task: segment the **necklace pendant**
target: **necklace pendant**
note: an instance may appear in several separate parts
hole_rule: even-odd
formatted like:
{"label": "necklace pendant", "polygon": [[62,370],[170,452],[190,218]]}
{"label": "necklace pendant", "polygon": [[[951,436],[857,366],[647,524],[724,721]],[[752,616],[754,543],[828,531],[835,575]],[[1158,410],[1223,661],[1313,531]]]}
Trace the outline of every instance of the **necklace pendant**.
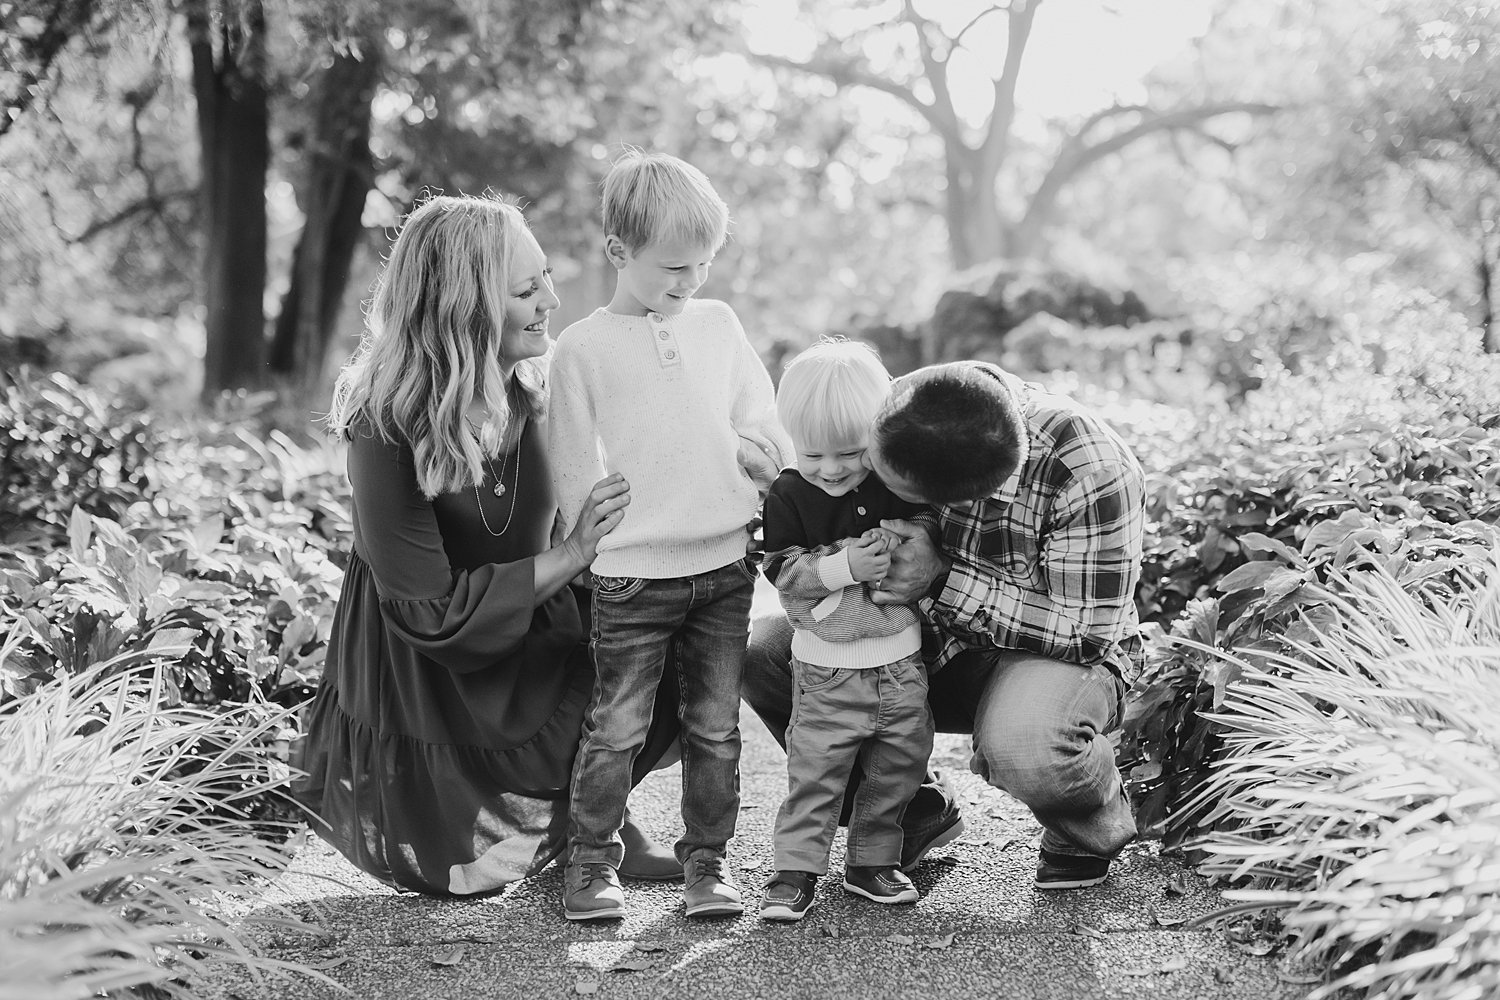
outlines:
{"label": "necklace pendant", "polygon": [[493,488],[493,492],[496,497],[502,497],[507,492],[507,488],[503,483],[497,482]]}

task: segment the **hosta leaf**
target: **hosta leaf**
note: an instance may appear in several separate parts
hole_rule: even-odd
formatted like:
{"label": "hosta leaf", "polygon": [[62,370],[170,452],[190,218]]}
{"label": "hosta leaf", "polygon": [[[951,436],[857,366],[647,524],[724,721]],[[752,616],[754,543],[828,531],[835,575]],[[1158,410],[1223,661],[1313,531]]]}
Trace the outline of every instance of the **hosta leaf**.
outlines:
{"label": "hosta leaf", "polygon": [[1247,563],[1235,569],[1218,581],[1216,589],[1226,594],[1230,594],[1263,586],[1268,578],[1279,572],[1288,572],[1281,564],[1270,560],[1260,560]]}

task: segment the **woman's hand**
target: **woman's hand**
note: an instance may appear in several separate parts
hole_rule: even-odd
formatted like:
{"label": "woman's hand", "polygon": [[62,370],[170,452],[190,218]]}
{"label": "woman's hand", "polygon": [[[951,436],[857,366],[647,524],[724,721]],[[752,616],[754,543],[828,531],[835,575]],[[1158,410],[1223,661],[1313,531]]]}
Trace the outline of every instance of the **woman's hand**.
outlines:
{"label": "woman's hand", "polygon": [[575,525],[562,544],[571,560],[579,564],[579,570],[587,569],[596,558],[599,541],[619,524],[630,501],[629,486],[622,475],[614,473],[595,484],[586,500]]}
{"label": "woman's hand", "polygon": [[901,537],[902,541],[890,554],[890,568],[885,577],[871,593],[873,603],[913,603],[925,594],[935,580],[947,572],[951,564],[942,554],[924,526],[916,522],[896,519],[882,521],[881,526]]}

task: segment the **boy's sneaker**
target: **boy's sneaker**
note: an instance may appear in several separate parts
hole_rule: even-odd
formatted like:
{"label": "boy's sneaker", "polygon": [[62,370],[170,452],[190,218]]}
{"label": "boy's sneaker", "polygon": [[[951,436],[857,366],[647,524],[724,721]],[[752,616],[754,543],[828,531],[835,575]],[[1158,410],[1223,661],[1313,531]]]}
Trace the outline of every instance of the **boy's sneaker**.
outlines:
{"label": "boy's sneaker", "polygon": [[909,878],[894,865],[882,866],[845,866],[844,887],[847,891],[882,904],[904,904],[918,901],[919,893]]}
{"label": "boy's sneaker", "polygon": [[1035,881],[1036,888],[1049,890],[1081,888],[1095,886],[1106,880],[1110,867],[1110,860],[1103,857],[1060,854],[1042,849]]}
{"label": "boy's sneaker", "polygon": [[777,871],[765,887],[760,906],[759,916],[761,920],[790,922],[800,921],[813,903],[817,878],[814,873],[792,870]]}
{"label": "boy's sneaker", "polygon": [[719,854],[705,852],[688,858],[684,866],[685,887],[684,892],[685,914],[689,917],[724,916],[743,914],[743,903],[741,894],[726,866],[725,857]]}
{"label": "boy's sneaker", "polygon": [[565,916],[573,921],[622,918],[625,914],[623,891],[615,869],[606,862],[591,863],[570,863],[565,867],[563,901]]}
{"label": "boy's sneaker", "polygon": [[902,872],[912,872],[930,852],[951,843],[964,833],[966,826],[964,819],[956,807],[950,807],[927,829],[921,834],[909,834],[903,838],[900,866]]}

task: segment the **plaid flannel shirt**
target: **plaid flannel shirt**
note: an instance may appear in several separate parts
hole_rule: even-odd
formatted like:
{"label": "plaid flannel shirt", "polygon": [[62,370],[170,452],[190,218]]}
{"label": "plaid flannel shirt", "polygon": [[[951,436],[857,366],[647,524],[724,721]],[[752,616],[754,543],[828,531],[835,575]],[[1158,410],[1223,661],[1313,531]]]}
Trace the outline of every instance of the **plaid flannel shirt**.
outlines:
{"label": "plaid flannel shirt", "polygon": [[919,605],[936,651],[928,660],[935,671],[965,649],[999,648],[1020,650],[1088,666],[1104,664],[1130,682],[1140,671],[1144,654],[1133,596],[1141,571],[1144,518],[1144,476],[1135,457],[1112,430],[1075,402],[1018,379],[993,366],[976,362],[1009,386],[1030,430],[1019,469],[989,498],[937,508],[941,550],[953,561],[940,594],[924,598]]}

